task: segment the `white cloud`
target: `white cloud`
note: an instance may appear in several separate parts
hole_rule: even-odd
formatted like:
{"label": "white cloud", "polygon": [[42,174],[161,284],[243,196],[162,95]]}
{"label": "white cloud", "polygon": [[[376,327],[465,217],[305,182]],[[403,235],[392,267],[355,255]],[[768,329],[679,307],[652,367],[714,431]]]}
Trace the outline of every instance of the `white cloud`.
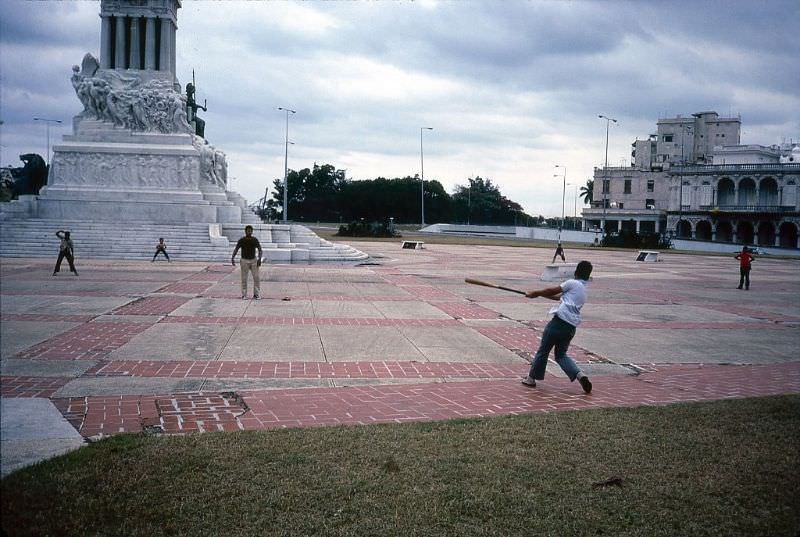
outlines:
{"label": "white cloud", "polygon": [[[630,143],[654,131],[657,118],[706,110],[743,115],[743,142],[768,144],[800,136],[800,75],[793,67],[800,50],[792,23],[799,11],[797,2],[772,0],[768,9],[744,1],[725,4],[683,1],[642,3],[623,0],[556,2],[540,0],[498,3],[488,0],[452,2],[418,1],[398,2],[285,2],[271,1],[183,2],[178,17],[178,77],[185,86],[195,69],[200,99],[208,99],[207,132],[210,142],[227,152],[234,189],[255,202],[283,171],[285,117],[276,106],[297,109],[290,122],[289,166],[296,169],[327,163],[346,169],[352,178],[400,177],[419,173],[419,127],[434,127],[424,134],[425,177],[439,179],[448,189],[477,175],[493,180],[507,197],[521,203],[528,212],[552,216],[561,214],[562,182],[552,178],[555,162],[567,166],[569,182],[583,184],[604,159],[605,125],[598,113],[618,118],[609,135],[609,164],[630,158]],[[0,3],[0,98],[2,165],[15,164],[18,153],[45,150],[43,126],[32,121],[33,116],[58,117],[68,123],[81,107],[69,83],[70,68],[87,52],[99,53],[99,2],[71,2],[6,0]]]}

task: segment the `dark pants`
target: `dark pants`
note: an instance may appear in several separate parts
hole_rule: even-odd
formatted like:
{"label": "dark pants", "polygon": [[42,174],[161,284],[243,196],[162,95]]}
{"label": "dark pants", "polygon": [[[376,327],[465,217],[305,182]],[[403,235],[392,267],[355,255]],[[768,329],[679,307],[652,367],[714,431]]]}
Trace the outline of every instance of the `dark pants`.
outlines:
{"label": "dark pants", "polygon": [[567,355],[567,351],[576,331],[575,327],[556,316],[554,316],[545,329],[542,335],[540,346],[532,362],[529,373],[530,377],[536,380],[544,379],[548,356],[555,346],[555,360],[571,381],[575,380],[579,371],[577,364]]}
{"label": "dark pants", "polygon": [[169,260],[171,260],[170,259],[167,253],[166,249],[161,248],[157,248],[155,253],[153,257],[153,261],[155,260],[159,253],[163,253],[166,259]]}
{"label": "dark pants", "polygon": [[745,289],[749,289],[750,281],[749,275],[750,271],[750,267],[744,268],[746,267],[740,267],[740,281],[737,289],[741,289],[744,283]]}
{"label": "dark pants", "polygon": [[69,264],[70,271],[78,274],[74,266],[74,258],[71,251],[60,251],[57,260],[54,271],[54,273],[58,273],[60,271],[60,267],[63,259],[66,258]]}

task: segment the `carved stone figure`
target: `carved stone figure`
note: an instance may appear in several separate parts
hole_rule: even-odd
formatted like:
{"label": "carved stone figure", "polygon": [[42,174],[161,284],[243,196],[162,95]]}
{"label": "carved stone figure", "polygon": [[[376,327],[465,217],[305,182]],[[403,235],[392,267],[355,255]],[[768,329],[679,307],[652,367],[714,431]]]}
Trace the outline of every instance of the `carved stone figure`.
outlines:
{"label": "carved stone figure", "polygon": [[200,178],[204,181],[225,189],[227,185],[227,166],[225,153],[217,149],[202,138],[198,136],[193,136],[193,144],[200,154]]}
{"label": "carved stone figure", "polygon": [[116,126],[140,132],[183,133],[190,133],[192,129],[187,121],[186,113],[178,110],[185,110],[184,99],[174,88],[170,81],[155,79],[144,82],[140,75],[124,76],[114,70],[103,70],[98,68],[99,64],[90,53],[83,58],[81,69],[76,65],[72,69],[71,83],[84,108],[79,117],[86,117],[112,123]]}

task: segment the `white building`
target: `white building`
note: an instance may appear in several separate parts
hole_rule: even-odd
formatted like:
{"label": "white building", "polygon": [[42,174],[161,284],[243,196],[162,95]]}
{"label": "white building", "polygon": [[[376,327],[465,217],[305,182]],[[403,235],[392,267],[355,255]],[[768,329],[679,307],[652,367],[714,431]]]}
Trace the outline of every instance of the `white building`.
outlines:
{"label": "white building", "polygon": [[583,210],[584,229],[605,229],[606,233],[626,231],[660,233],[680,238],[798,248],[798,230],[800,224],[797,188],[800,183],[800,147],[793,143],[780,146],[740,145],[741,118],[721,118],[714,112],[701,112],[686,118],[678,117],[658,120],[657,133],[633,143],[633,166],[627,167],[595,168],[594,184],[603,186],[595,189],[591,208]]}

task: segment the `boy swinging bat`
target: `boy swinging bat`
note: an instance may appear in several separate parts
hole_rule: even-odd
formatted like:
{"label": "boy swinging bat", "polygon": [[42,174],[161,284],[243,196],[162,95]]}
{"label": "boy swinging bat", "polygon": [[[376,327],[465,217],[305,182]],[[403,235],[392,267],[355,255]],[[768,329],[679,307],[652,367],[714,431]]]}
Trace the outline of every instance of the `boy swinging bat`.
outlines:
{"label": "boy swinging bat", "polygon": [[558,286],[526,292],[489,283],[478,280],[466,279],[467,283],[486,286],[522,294],[529,298],[543,297],[560,302],[548,312],[554,315],[543,332],[540,345],[533,359],[528,375],[522,380],[522,384],[531,387],[536,387],[536,380],[543,380],[550,352],[555,346],[555,360],[572,382],[577,379],[586,394],[592,391],[592,384],[589,379],[579,368],[572,358],[566,354],[581,319],[581,310],[586,300],[586,287],[593,268],[590,262],[585,260],[578,263],[573,278],[565,281]]}

